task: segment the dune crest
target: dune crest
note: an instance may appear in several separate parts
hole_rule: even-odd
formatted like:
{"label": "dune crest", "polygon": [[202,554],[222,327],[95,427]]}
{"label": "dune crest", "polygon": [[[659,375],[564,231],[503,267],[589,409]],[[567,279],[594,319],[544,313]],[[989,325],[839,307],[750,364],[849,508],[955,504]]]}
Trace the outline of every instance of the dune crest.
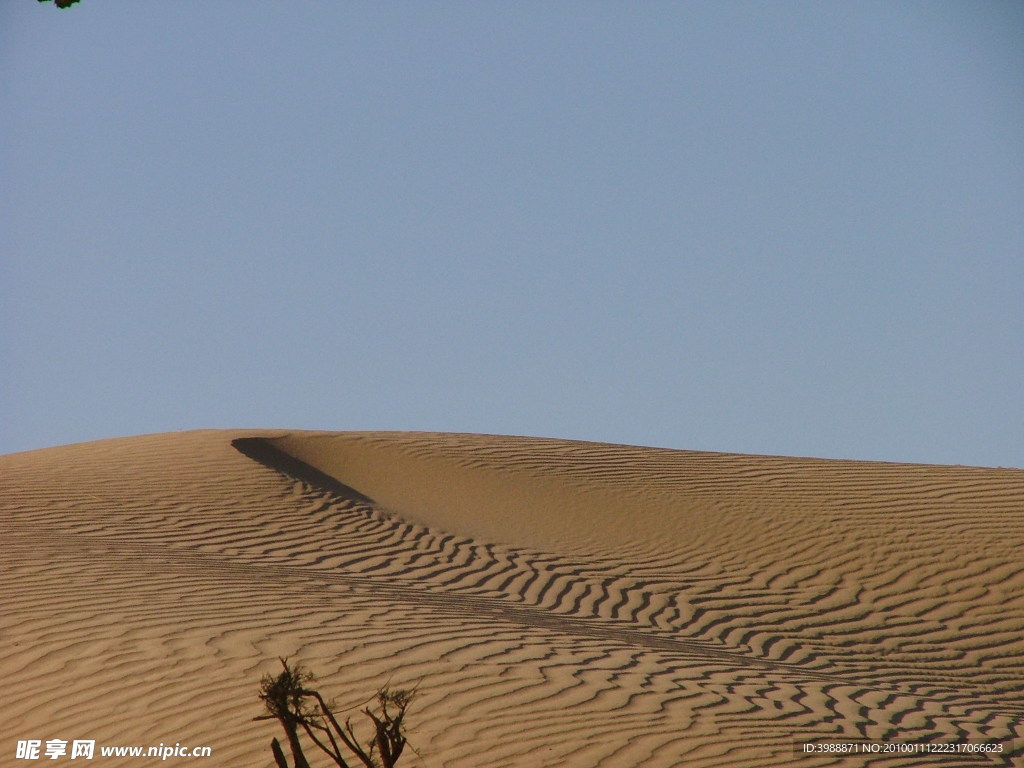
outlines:
{"label": "dune crest", "polygon": [[[402,758],[410,766],[1009,765],[1024,740],[1024,471],[714,454],[544,439],[455,434],[202,431],[103,441],[0,457],[2,673],[13,696],[0,748],[12,753],[19,738],[94,738],[106,744],[209,743],[217,765],[269,765],[270,726],[257,723],[256,683],[283,654],[319,672],[322,690],[355,705],[384,682],[421,685],[409,735],[420,754]],[[793,744],[823,737],[885,741],[1000,741],[1003,754],[955,757],[798,755]]]}

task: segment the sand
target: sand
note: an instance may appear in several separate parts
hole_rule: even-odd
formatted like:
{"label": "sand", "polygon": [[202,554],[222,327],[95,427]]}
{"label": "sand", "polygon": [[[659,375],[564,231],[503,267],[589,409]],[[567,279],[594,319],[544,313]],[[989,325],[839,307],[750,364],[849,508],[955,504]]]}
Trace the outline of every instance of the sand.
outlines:
{"label": "sand", "polygon": [[[498,768],[504,766],[909,766],[1024,765],[1024,471],[718,454],[530,438],[420,433],[321,433],[247,430],[186,432],[101,441],[0,457],[0,690],[0,765],[32,765],[14,757],[19,740],[88,739],[99,745],[206,745],[211,758],[94,757],[87,765],[274,766],[268,746],[277,724],[259,720],[258,682],[286,656],[316,672],[318,687],[343,710],[357,706],[382,685],[419,688],[409,714],[411,751],[399,763],[410,768]],[[883,744],[916,743],[999,744],[1002,754],[803,753],[811,739]]]}

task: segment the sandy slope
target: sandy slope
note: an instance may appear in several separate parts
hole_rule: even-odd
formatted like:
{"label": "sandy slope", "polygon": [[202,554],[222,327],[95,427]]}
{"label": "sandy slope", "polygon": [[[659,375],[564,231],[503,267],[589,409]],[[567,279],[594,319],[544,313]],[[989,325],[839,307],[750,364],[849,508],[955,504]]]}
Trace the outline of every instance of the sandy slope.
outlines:
{"label": "sandy slope", "polygon": [[[402,759],[409,768],[529,766],[1024,765],[1021,757],[802,755],[792,745],[823,736],[892,742],[920,740],[1002,741],[1006,750],[1024,745],[1024,471],[740,456],[525,438],[415,433],[309,433],[204,431],[104,441],[0,457],[0,689],[6,705],[0,724],[0,765],[34,763],[13,760],[17,739],[96,739],[98,743],[211,745],[212,760],[170,759],[164,765],[270,766],[271,724],[258,721],[257,681],[284,654],[309,665],[342,707],[359,704],[382,683],[421,686],[411,714],[416,754]],[[156,765],[159,760],[96,758],[90,765]]]}

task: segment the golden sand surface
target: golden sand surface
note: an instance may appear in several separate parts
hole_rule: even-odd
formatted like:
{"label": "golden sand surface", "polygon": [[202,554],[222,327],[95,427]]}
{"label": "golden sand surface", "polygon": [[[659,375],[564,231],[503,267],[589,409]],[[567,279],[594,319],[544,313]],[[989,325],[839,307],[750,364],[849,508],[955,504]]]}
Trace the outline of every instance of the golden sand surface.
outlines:
{"label": "golden sand surface", "polygon": [[[276,724],[259,720],[258,682],[286,656],[316,672],[318,687],[344,710],[362,703],[382,685],[419,688],[409,714],[411,751],[400,762],[408,768],[743,766],[1024,766],[1024,470],[841,461],[694,452],[546,439],[459,434],[216,430],[105,440],[0,457],[0,766],[39,764],[14,758],[18,740],[89,739],[100,745],[210,745],[212,758],[101,758],[80,762],[95,766],[215,765],[271,768]],[[804,753],[810,740],[872,744],[998,744],[1002,753]],[[309,749],[315,766],[328,764]]]}

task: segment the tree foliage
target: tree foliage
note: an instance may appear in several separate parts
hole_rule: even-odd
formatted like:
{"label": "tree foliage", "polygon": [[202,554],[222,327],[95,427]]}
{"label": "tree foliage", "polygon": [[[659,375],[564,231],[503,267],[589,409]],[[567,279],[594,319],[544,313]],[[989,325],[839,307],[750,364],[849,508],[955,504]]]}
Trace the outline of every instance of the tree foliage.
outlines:
{"label": "tree foliage", "polygon": [[[56,7],[64,9],[67,8],[76,3],[80,0],[54,0]],[[52,0],[37,0],[40,2],[49,2]]]}
{"label": "tree foliage", "polygon": [[331,706],[317,690],[310,687],[314,676],[297,665],[292,667],[285,658],[280,658],[283,671],[276,676],[267,675],[262,678],[259,697],[269,713],[256,720],[277,720],[285,732],[293,763],[290,767],[284,750],[276,737],[271,741],[271,750],[279,768],[311,768],[302,746],[301,735],[304,734],[340,768],[352,768],[351,760],[358,760],[366,768],[394,768],[407,745],[405,730],[405,714],[416,690],[393,690],[384,686],[375,694],[376,708],[367,706],[360,711],[373,723],[373,731],[370,737],[361,742],[356,733],[350,717],[340,724]]}

